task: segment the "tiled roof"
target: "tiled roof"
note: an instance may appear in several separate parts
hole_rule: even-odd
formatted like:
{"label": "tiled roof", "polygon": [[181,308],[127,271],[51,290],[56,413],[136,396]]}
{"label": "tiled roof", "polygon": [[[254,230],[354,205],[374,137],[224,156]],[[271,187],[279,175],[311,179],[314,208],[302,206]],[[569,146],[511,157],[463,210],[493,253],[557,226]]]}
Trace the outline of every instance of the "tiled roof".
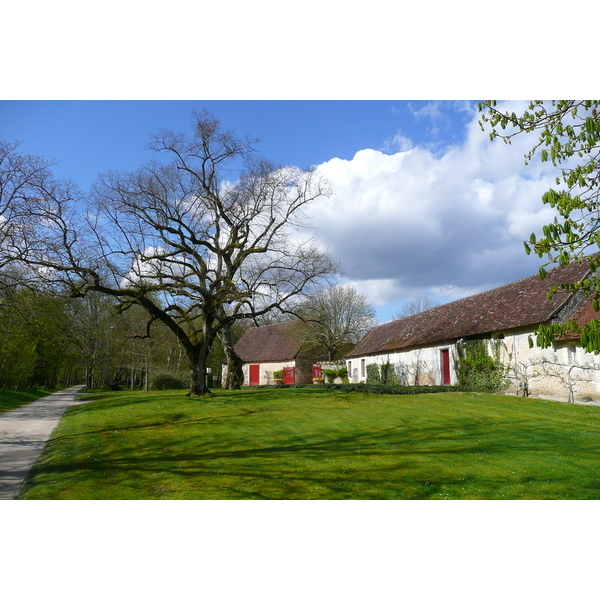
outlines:
{"label": "tiled roof", "polygon": [[576,263],[549,271],[546,279],[542,280],[536,275],[478,294],[436,307],[427,311],[378,326],[371,330],[347,356],[354,357],[390,351],[465,337],[533,325],[549,321],[571,296],[568,292],[559,291],[548,301],[547,294],[551,286],[583,279],[589,271],[588,265],[586,261],[580,265]]}
{"label": "tiled roof", "polygon": [[[578,327],[589,324],[592,319],[600,319],[600,313],[594,310],[593,305],[593,299],[591,295],[590,297],[584,299],[569,318],[569,319],[574,321]],[[579,339],[580,334],[573,332],[568,332],[567,334],[556,339],[561,341]]]}
{"label": "tiled roof", "polygon": [[244,363],[255,362],[271,362],[293,360],[301,349],[303,342],[294,332],[295,323],[290,322],[275,324],[252,328],[246,331],[234,347],[235,351]]}

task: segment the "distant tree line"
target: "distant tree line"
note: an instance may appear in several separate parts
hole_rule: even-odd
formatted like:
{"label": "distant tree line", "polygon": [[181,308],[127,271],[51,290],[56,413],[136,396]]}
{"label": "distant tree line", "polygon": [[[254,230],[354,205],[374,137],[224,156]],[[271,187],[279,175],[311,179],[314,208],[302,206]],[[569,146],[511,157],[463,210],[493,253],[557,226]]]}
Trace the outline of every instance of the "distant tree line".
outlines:
{"label": "distant tree line", "polygon": [[[73,298],[66,292],[32,287],[23,283],[15,283],[15,273],[11,272],[8,283],[0,272],[0,389],[37,388],[50,390],[82,383],[90,388],[115,388],[149,389],[167,381],[169,386],[187,388],[189,371],[184,350],[165,327],[157,322],[148,332],[146,315],[138,306],[121,312],[117,302],[106,296],[91,293],[82,298]],[[221,345],[216,343],[208,361],[217,385],[220,382],[221,365],[224,355]]]}

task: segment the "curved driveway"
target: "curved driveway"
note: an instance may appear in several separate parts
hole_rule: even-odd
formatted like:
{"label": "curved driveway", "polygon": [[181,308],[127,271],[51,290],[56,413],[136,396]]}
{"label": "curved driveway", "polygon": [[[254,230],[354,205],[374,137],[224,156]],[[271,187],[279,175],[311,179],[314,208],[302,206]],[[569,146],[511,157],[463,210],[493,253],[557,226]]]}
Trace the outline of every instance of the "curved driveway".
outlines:
{"label": "curved driveway", "polygon": [[28,472],[41,453],[50,436],[68,408],[75,405],[81,404],[81,400],[77,400],[77,392],[81,391],[84,386],[77,386],[51,394],[20,408],[0,414],[0,499],[14,499],[18,493]]}

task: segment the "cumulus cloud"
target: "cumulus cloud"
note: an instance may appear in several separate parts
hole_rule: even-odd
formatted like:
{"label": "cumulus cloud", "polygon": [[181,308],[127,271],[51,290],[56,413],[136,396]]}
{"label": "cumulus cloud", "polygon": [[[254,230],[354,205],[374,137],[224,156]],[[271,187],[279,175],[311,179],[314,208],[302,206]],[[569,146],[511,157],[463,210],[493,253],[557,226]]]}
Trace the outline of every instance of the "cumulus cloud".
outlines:
{"label": "cumulus cloud", "polygon": [[[534,274],[540,262],[524,254],[523,241],[553,218],[554,213],[541,203],[541,194],[554,184],[555,173],[550,166],[537,162],[525,167],[523,155],[536,141],[530,136],[517,137],[510,146],[497,139],[493,144],[477,124],[478,114],[473,112],[462,143],[434,153],[425,147],[414,146],[405,138],[397,138],[402,150],[390,154],[371,149],[360,150],[351,161],[335,158],[318,166],[318,171],[330,181],[334,196],[313,205],[311,216],[319,231],[319,237],[329,248],[334,258],[341,261],[347,278],[379,305],[429,293],[450,300]],[[423,116],[439,118],[437,104],[421,109]]]}

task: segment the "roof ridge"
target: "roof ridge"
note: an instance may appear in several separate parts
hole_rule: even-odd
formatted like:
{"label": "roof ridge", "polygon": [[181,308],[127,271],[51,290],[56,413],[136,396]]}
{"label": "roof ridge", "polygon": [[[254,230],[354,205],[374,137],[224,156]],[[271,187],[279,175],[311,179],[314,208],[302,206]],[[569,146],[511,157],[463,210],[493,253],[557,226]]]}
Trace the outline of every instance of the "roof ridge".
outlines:
{"label": "roof ridge", "polygon": [[[381,326],[388,325],[393,322],[408,319],[446,307],[470,299],[475,299],[483,295],[505,288],[518,285],[528,280],[532,280],[540,278],[538,273],[507,283],[497,286],[460,298],[438,305],[415,314],[402,317],[381,324]],[[582,263],[578,263],[575,260],[565,267],[562,267],[558,265],[554,266],[548,273],[548,275],[552,274],[558,269],[564,269],[577,265],[581,267]],[[583,279],[592,271],[588,268],[586,272],[579,280]],[[567,297],[564,302],[568,301]],[[562,307],[564,303],[560,305]]]}

